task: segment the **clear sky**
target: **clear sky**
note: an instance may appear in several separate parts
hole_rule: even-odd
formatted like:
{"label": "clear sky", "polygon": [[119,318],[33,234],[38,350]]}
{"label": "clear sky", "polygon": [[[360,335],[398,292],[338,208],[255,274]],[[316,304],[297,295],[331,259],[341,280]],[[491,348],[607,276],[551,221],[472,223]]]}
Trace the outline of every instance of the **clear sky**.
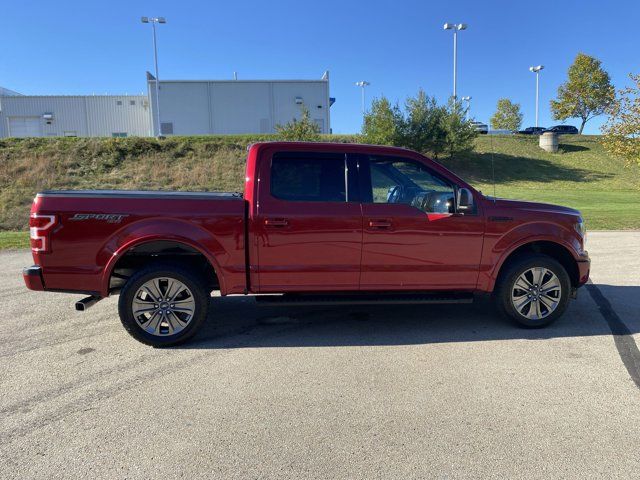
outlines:
{"label": "clear sky", "polygon": [[[145,71],[153,69],[151,26],[140,24],[140,16],[166,16],[168,24],[159,26],[160,77],[166,79],[230,79],[236,70],[240,79],[320,78],[324,70],[330,70],[331,95],[338,99],[330,111],[333,133],[351,133],[360,130],[360,92],[353,82],[364,79],[371,82],[367,97],[383,95],[400,102],[420,88],[444,102],[452,91],[452,33],[442,28],[444,22],[465,22],[469,27],[459,35],[458,96],[472,95],[472,115],[487,123],[498,99],[505,96],[522,105],[525,127],[534,124],[535,75],[528,71],[530,65],[544,64],[541,80],[540,125],[553,125],[548,103],[566,76],[566,71],[578,51],[600,58],[617,88],[627,84],[627,73],[640,73],[640,0],[417,1],[279,0],[247,1],[154,1],[20,0],[0,5],[0,85],[27,94],[141,93],[146,89]],[[601,118],[588,123],[585,133],[598,133]]]}

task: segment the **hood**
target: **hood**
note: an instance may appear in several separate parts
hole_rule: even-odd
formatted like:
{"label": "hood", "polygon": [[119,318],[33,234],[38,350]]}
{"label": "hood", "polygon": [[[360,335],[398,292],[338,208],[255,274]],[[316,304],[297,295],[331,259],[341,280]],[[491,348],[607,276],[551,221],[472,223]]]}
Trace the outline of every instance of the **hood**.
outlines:
{"label": "hood", "polygon": [[513,200],[487,197],[485,198],[497,207],[509,209],[516,209],[533,211],[565,214],[577,216],[581,215],[580,211],[568,207],[551,204],[536,202]]}

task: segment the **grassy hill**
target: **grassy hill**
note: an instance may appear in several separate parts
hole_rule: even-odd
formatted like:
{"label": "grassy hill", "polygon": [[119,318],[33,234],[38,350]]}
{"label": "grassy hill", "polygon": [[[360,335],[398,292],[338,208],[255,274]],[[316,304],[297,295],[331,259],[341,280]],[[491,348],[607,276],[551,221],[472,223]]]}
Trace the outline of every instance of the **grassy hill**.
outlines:
{"label": "grassy hill", "polygon": [[[0,140],[0,244],[24,245],[26,236],[10,232],[26,229],[30,204],[36,192],[45,189],[122,188],[184,190],[241,190],[244,176],[244,160],[248,143],[274,138],[272,136],[240,136],[175,137],[162,141],[146,138],[103,139],[62,138],[17,139]],[[610,157],[599,144],[597,136],[566,136],[561,138],[561,151],[556,154],[545,153],[537,145],[537,137],[513,136],[482,136],[476,139],[475,151],[455,159],[439,159],[442,163],[488,194],[493,194],[492,165],[495,172],[495,192],[500,197],[534,200],[561,204],[581,209],[591,229],[640,229],[640,169],[636,166],[626,166],[621,160]],[[327,140],[345,142],[358,141],[356,136],[328,136]]]}

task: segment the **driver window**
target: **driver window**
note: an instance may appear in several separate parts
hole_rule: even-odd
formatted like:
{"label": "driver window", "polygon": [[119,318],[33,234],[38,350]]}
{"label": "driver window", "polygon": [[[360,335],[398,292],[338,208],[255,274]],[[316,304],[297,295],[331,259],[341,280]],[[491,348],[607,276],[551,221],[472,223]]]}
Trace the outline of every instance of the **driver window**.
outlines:
{"label": "driver window", "polygon": [[427,213],[454,213],[454,190],[452,186],[432,174],[422,165],[417,162],[388,158],[370,158],[370,166],[373,203],[401,203],[411,205]]}

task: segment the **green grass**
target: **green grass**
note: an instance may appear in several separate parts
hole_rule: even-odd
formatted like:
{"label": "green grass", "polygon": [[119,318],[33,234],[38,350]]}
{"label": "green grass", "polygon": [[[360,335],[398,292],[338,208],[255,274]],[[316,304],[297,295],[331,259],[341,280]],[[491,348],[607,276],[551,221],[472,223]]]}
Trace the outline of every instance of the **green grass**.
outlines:
{"label": "green grass", "polygon": [[[613,230],[640,229],[640,191],[601,191],[595,190],[590,192],[582,190],[566,191],[560,191],[529,189],[514,187],[501,187],[497,189],[500,197],[527,200],[563,205],[580,210],[586,221],[588,230]],[[491,193],[491,187],[487,185],[483,192]]]}
{"label": "green grass", "polygon": [[18,231],[0,231],[0,250],[9,249],[20,249],[29,247],[29,236],[28,232]]}
{"label": "green grass", "polygon": [[441,162],[488,195],[493,195],[492,166],[493,160],[495,175],[495,192],[497,197],[537,201],[564,205],[580,210],[585,218],[589,229],[640,229],[640,168],[636,165],[627,165],[622,161],[612,157],[603,149],[598,136],[585,136],[569,135],[560,137],[560,152],[553,154],[542,151],[537,145],[538,137],[516,136],[479,136],[474,151],[454,160],[445,159]]}
{"label": "green grass", "polygon": [[[97,188],[238,191],[242,190],[247,146],[256,141],[277,139],[271,135],[172,137],[161,141],[151,138],[96,139],[68,138],[0,139],[0,249],[28,244],[26,234],[15,231],[27,229],[29,209],[35,193],[47,189],[88,189]],[[452,159],[445,158],[440,161],[483,192],[492,195],[494,190],[492,167],[495,172],[495,192],[500,197],[549,202],[573,207],[582,211],[590,229],[640,229],[640,168],[636,165],[630,166],[606,153],[596,136],[567,135],[560,138],[560,152],[553,154],[544,152],[538,146],[538,137],[519,136],[483,136],[476,139],[474,151]],[[323,136],[324,141],[353,142],[358,141],[357,135]]]}

